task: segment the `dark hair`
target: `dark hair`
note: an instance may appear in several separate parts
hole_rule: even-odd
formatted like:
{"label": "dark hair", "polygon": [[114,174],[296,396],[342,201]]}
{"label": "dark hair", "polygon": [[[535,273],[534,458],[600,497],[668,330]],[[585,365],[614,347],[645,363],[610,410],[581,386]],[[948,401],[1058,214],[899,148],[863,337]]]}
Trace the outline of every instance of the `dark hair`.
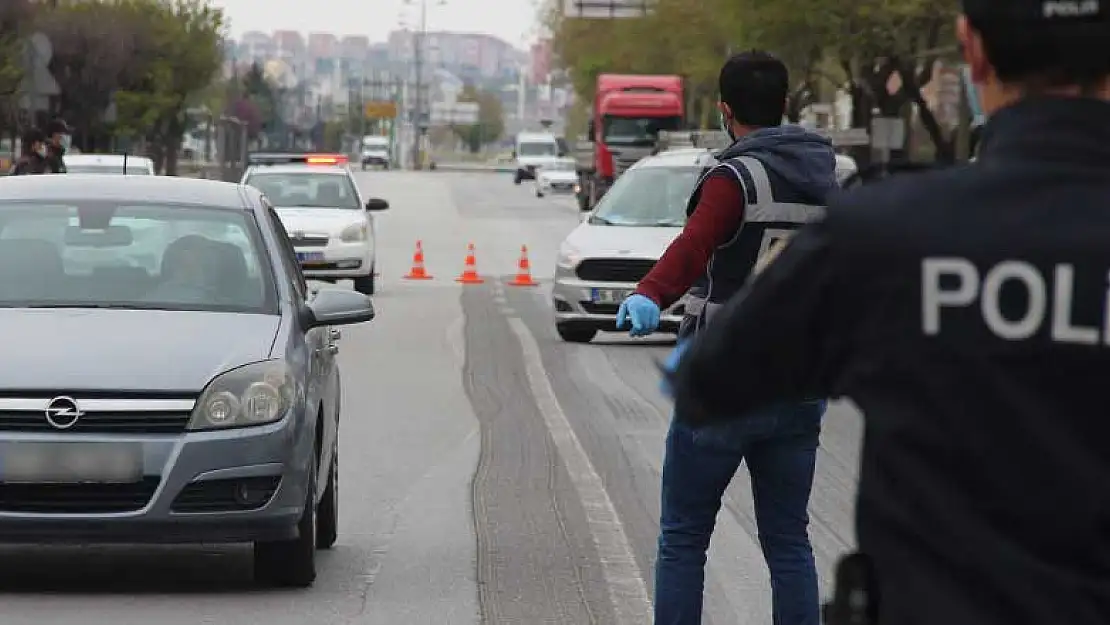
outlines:
{"label": "dark hair", "polygon": [[1018,21],[977,19],[969,17],[969,23],[982,37],[985,54],[1002,82],[1020,85],[1033,93],[1058,87],[1079,86],[1085,91],[1092,91],[1110,76],[1110,53],[1107,54],[1106,43],[1110,38],[1110,21],[1072,21],[1044,24],[1030,24]]}
{"label": "dark hair", "polygon": [[767,127],[780,125],[785,112],[789,83],[788,70],[783,62],[768,52],[757,50],[751,50],[731,56],[722,67],[719,77],[720,99],[731,109],[735,122],[746,126]]}
{"label": "dark hair", "polygon": [[55,134],[70,134],[70,128],[64,119],[59,118],[50,122],[47,128],[47,134],[51,136]]}

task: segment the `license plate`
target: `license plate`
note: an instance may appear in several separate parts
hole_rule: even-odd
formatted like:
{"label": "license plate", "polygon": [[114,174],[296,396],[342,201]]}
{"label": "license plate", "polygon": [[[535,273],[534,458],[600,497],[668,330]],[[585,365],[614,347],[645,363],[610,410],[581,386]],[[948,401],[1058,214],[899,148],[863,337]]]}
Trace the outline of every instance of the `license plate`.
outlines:
{"label": "license plate", "polygon": [[143,475],[142,451],[140,445],[113,443],[42,443],[23,442],[7,444],[0,448],[0,483],[131,483],[139,481]]}
{"label": "license plate", "polygon": [[323,252],[297,252],[298,261],[304,264],[319,264],[325,262],[325,258]]}
{"label": "license plate", "polygon": [[595,289],[591,290],[591,298],[594,304],[618,304],[628,297],[632,292],[628,290],[614,289]]}

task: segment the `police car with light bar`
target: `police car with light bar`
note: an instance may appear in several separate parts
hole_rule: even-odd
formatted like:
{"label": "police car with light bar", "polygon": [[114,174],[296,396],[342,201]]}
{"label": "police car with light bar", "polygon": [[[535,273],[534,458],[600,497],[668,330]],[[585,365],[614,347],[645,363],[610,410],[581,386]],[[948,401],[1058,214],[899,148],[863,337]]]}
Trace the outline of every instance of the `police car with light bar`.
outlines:
{"label": "police car with light bar", "polygon": [[352,279],[356,291],[372,295],[375,289],[376,233],[373,213],[388,209],[388,202],[377,198],[363,199],[350,169],[347,156],[338,154],[294,153],[253,153],[248,156],[248,167],[241,182],[261,190],[288,233],[306,278],[331,282],[343,279]]}

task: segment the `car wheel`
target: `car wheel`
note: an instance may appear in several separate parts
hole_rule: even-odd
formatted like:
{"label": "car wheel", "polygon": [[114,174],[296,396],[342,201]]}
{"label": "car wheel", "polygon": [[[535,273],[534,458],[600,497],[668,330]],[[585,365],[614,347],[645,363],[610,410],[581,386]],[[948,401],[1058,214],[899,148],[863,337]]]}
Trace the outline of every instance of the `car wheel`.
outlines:
{"label": "car wheel", "polygon": [[564,323],[562,324],[557,323],[555,327],[558,334],[563,341],[574,343],[588,343],[596,336],[597,330],[591,327]]}
{"label": "car wheel", "polygon": [[543,198],[544,196],[544,195],[541,191],[537,189],[536,192],[536,197],[539,198]]}
{"label": "car wheel", "polygon": [[353,279],[354,290],[365,295],[373,295],[375,291],[375,274],[376,270],[374,266],[372,266],[370,275],[362,277],[357,277]]}
{"label": "car wheel", "polygon": [[522,178],[519,172],[517,172],[514,176],[514,184],[519,186],[522,182]]}
{"label": "car wheel", "polygon": [[329,549],[334,546],[338,536],[338,508],[339,504],[338,477],[339,466],[338,457],[338,444],[333,450],[333,455],[327,484],[320,503],[317,509],[316,545],[317,549]]}
{"label": "car wheel", "polygon": [[310,587],[315,581],[317,575],[315,559],[317,536],[317,521],[315,499],[317,469],[314,461],[308,479],[306,500],[302,514],[297,526],[298,535],[295,539],[283,541],[257,542],[254,545],[254,572],[255,580],[267,586],[304,588]]}

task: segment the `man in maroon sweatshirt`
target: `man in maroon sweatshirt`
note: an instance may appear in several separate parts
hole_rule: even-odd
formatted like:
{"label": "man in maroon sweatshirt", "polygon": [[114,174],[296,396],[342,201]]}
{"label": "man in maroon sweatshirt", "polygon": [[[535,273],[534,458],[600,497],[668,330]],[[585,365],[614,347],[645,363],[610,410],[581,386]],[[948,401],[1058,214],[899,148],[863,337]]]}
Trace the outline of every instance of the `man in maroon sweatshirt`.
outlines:
{"label": "man in maroon sweatshirt", "polygon": [[[735,142],[717,157],[719,163],[702,177],[687,206],[688,223],[634,293],[621,304],[616,321],[619,329],[629,325],[632,336],[644,336],[657,329],[661,310],[687,295],[687,314],[680,329],[680,341],[696,333],[729,298],[741,290],[761,258],[805,224],[822,215],[826,194],[836,187],[835,156],[829,140],[796,126],[781,126],[789,83],[785,64],[765,52],[752,51],[730,57],[720,72],[720,110],[722,124]],[[771,575],[774,625],[819,625],[819,601],[816,571],[809,540],[807,506],[813,479],[823,401],[778,406],[749,418],[695,431],[675,417],[668,432],[662,481],[661,529],[656,568],[655,625],[701,625],[706,554],[723,493],[744,460],[751,474],[759,538]]]}

